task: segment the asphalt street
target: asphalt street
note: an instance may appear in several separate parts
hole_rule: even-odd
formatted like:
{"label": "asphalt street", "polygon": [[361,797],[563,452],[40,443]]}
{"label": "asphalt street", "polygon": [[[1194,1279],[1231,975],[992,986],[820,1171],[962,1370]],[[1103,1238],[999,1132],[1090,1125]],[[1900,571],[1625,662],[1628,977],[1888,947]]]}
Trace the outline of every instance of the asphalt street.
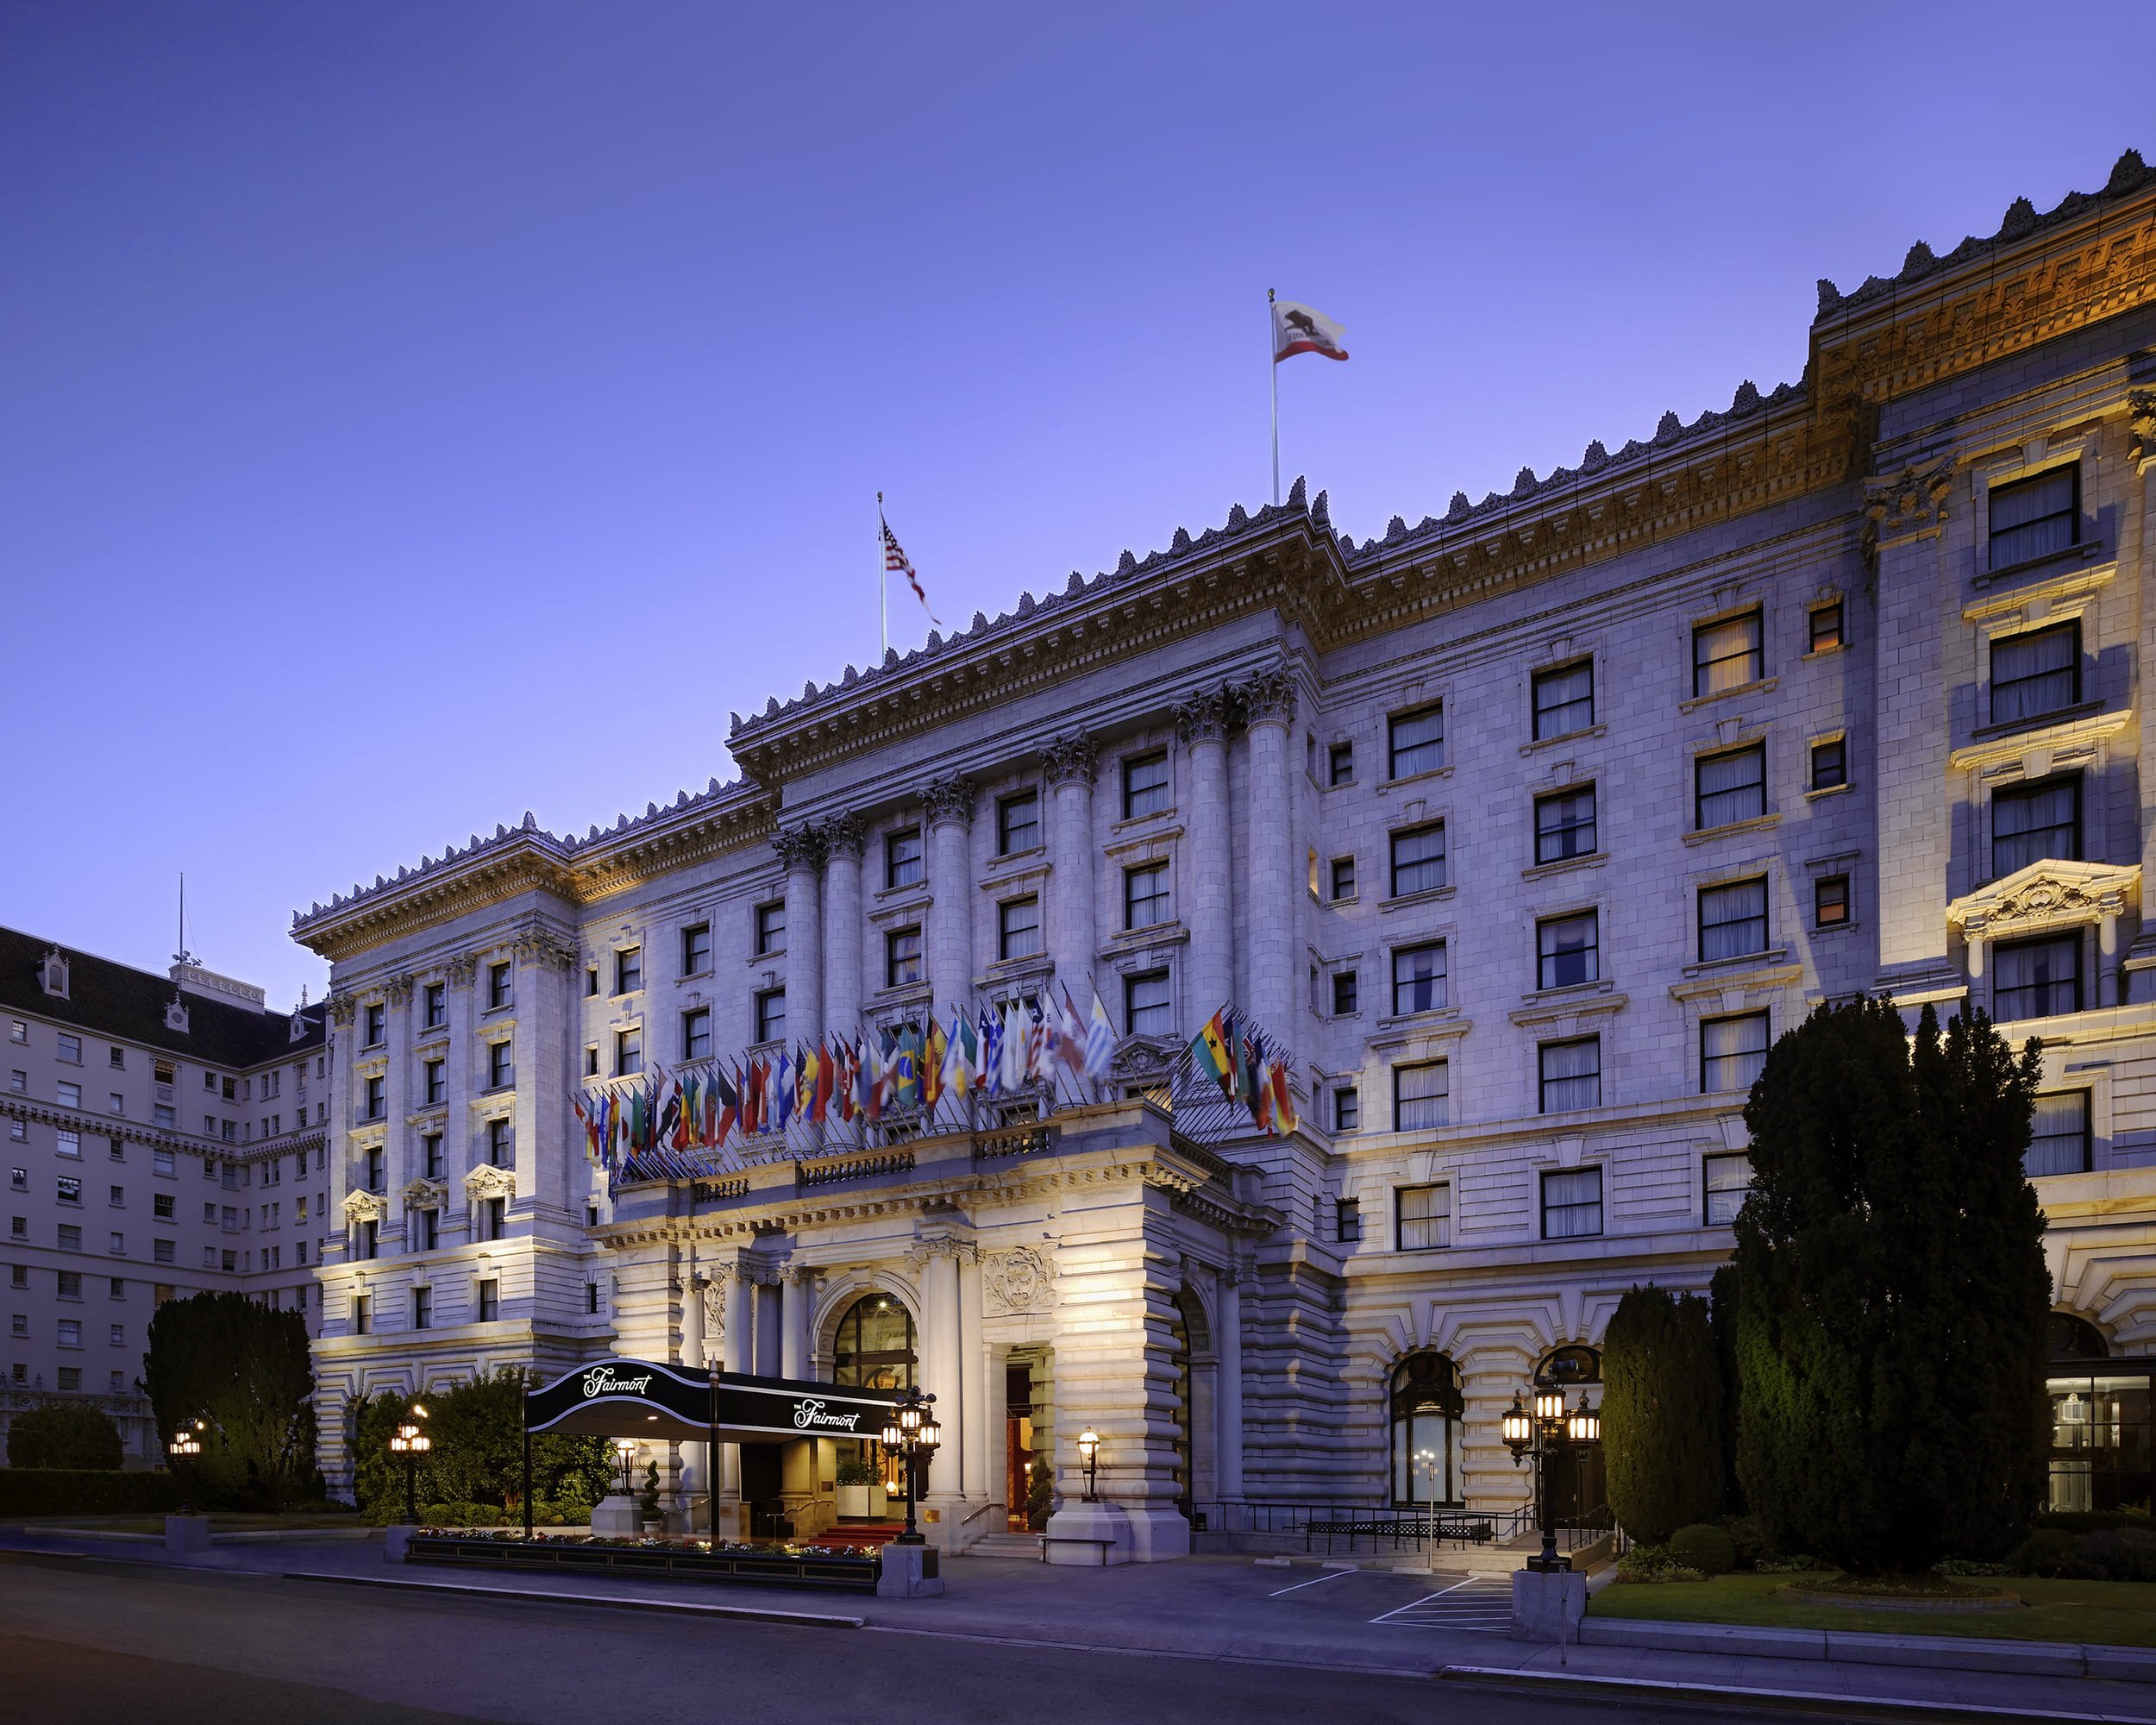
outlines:
{"label": "asphalt street", "polygon": [[[881,1725],[962,1722],[1300,1722],[1485,1725],[1673,1716],[1668,1702],[1629,1705],[1602,1696],[1558,1697],[1401,1677],[1228,1659],[1056,1647],[919,1631],[709,1621],[570,1604],[419,1596],[322,1582],[106,1566],[79,1571],[14,1564],[0,1567],[0,1716],[44,1725],[204,1725],[269,1716],[329,1725],[432,1725],[457,1719],[594,1725],[699,1718],[748,1725],[872,1716]],[[1682,1716],[1705,1721],[1752,1716],[1735,1710],[1684,1708]]]}

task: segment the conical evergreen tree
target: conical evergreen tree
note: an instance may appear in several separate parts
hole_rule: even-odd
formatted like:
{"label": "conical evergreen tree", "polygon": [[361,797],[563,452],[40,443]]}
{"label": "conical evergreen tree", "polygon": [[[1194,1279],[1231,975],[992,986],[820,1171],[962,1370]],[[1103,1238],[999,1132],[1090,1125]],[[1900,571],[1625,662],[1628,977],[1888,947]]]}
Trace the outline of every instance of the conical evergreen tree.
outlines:
{"label": "conical evergreen tree", "polygon": [[1720,1392],[1706,1303],[1693,1295],[1674,1297],[1668,1290],[1651,1285],[1633,1288],[1622,1297],[1606,1329],[1603,1345],[1603,1452],[1609,1501],[1619,1521],[1634,1539],[1659,1544],[1679,1527],[1710,1519],[1722,1511]]}

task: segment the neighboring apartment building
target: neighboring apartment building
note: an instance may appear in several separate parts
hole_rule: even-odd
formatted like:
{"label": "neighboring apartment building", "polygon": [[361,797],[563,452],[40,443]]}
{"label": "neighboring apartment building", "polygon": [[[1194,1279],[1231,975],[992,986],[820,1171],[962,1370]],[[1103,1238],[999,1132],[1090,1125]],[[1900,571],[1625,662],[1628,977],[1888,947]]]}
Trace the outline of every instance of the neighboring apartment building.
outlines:
{"label": "neighboring apartment building", "polygon": [[311,1334],[319,1323],[319,1295],[312,1276],[326,1234],[329,1089],[323,1007],[288,1015],[265,1010],[261,990],[185,963],[160,976],[12,930],[0,929],[0,1023],[3,1042],[7,1234],[0,1248],[8,1333],[0,1368],[0,1445],[11,1414],[53,1397],[88,1399],[116,1418],[132,1460],[154,1465],[163,1454],[139,1387],[150,1316],[161,1302],[204,1290],[243,1292],[307,1314]]}
{"label": "neighboring apartment building", "polygon": [[[1823,283],[1805,377],[1563,468],[1358,545],[1303,492],[962,630],[733,724],[730,749],[749,776],[575,837],[508,828],[296,918],[296,938],[334,963],[330,1195],[348,1226],[328,1246],[317,1371],[324,1471],[344,1479],[356,1400],[515,1363],[553,1371],[605,1354],[934,1389],[947,1434],[929,1498],[946,1545],[999,1527],[1036,1458],[1073,1488],[1080,1427],[1101,1433],[1100,1491],[1128,1510],[1139,1555],[1169,1556],[1266,1502],[1520,1504],[1528,1485],[1499,1441],[1499,1414],[1529,1378],[1593,1388],[1608,1314],[1636,1282],[1699,1289],[1727,1255],[1749,1174],[1740,1108],[1771,1041],[1817,1002],[1876,989],[1906,1005],[1977,1006],[2046,1049],[2032,1174],[2048,1214],[2058,1316],[2059,1502],[2147,1501],[2156,1219],[2156,928],[2140,913],[2156,803],[2156,621],[2145,599],[2156,437],[2156,178],[2129,155],[2102,193],[2009,212],[2000,232],[1842,296]],[[1021,1131],[1008,1112],[736,1139],[701,1179],[631,1180],[611,1195],[588,1159],[572,1098],[738,1061],[1061,989],[1106,1001],[1119,1039],[1113,1094]],[[1292,1050],[1302,1125],[1285,1136],[1222,1131],[1158,1100],[1179,1049],[1224,1000]],[[730,1526],[776,1506],[805,1532],[830,1517],[830,1445],[729,1460],[717,1480]],[[693,1452],[668,1483],[705,1488]]]}

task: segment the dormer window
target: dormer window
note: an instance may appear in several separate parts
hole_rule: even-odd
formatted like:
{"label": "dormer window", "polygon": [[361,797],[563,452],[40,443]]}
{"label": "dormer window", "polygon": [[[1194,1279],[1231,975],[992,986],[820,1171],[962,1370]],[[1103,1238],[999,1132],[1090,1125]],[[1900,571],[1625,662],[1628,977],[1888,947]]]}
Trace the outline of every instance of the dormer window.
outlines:
{"label": "dormer window", "polygon": [[63,1000],[69,998],[69,966],[67,959],[55,949],[48,951],[41,962],[41,977],[42,988],[48,994]]}

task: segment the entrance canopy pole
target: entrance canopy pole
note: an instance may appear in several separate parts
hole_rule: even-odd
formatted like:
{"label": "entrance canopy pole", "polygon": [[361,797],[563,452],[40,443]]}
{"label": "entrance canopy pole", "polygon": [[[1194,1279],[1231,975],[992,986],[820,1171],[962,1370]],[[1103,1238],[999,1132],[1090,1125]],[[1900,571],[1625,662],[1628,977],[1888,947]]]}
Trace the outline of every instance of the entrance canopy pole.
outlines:
{"label": "entrance canopy pole", "polygon": [[718,1412],[721,1368],[711,1364],[709,1367],[711,1383],[711,1414],[705,1465],[706,1484],[709,1504],[710,1536],[713,1551],[717,1549],[719,1540],[719,1515],[720,1510]]}
{"label": "entrance canopy pole", "polygon": [[532,1446],[528,1405],[520,1396],[520,1422],[522,1426],[522,1498],[524,1540],[529,1543],[534,1539],[534,1510],[532,1500]]}

